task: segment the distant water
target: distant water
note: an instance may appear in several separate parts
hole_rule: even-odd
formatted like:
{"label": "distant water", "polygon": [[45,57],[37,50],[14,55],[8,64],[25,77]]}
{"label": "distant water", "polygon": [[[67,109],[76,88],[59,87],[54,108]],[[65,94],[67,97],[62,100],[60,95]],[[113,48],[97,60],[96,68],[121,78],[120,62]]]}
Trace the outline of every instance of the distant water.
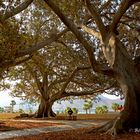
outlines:
{"label": "distant water", "polygon": [[[53,105],[53,110],[54,112],[58,112],[59,111],[60,113],[65,111],[64,110],[68,107],[72,108],[76,108],[78,109],[78,113],[83,114],[87,113],[85,112],[87,111],[83,110],[83,106],[85,102],[81,98],[81,100],[76,99],[78,100],[73,100],[73,102],[67,101],[63,101],[60,103],[55,102]],[[93,106],[90,110],[90,113],[95,114],[95,108],[98,106],[106,105],[108,108],[109,112],[112,112],[113,111],[111,105],[112,107],[112,103],[117,103],[121,105],[125,104],[124,103],[124,100],[117,99],[113,99],[113,100],[102,96],[102,95],[100,96],[101,100],[97,102],[94,102],[93,100]]]}

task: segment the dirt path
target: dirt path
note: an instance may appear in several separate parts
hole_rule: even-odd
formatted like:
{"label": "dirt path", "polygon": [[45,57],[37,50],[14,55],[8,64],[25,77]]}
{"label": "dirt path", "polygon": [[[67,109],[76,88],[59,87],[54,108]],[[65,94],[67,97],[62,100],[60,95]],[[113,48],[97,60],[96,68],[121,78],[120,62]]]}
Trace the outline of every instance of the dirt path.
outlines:
{"label": "dirt path", "polygon": [[41,120],[21,120],[19,121],[30,122],[43,122],[47,123],[45,122],[54,123],[60,123],[62,124],[63,122],[63,125],[50,126],[46,127],[35,128],[29,129],[17,130],[5,132],[1,132],[0,135],[0,139],[4,139],[9,138],[23,136],[34,135],[38,135],[38,134],[46,132],[51,132],[49,131],[53,132],[66,130],[70,130],[78,128],[82,128],[94,126],[101,125],[106,122],[104,121],[95,121],[91,120],[89,121],[85,120],[81,121],[59,121],[53,120],[55,121]]}

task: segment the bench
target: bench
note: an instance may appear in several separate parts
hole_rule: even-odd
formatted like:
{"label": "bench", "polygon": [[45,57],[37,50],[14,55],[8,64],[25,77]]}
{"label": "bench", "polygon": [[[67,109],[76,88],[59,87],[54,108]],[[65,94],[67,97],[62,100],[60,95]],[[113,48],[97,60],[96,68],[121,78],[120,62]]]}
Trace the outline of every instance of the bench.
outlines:
{"label": "bench", "polygon": [[70,116],[72,117],[68,116],[56,116],[56,119],[61,120],[77,120],[77,116]]}

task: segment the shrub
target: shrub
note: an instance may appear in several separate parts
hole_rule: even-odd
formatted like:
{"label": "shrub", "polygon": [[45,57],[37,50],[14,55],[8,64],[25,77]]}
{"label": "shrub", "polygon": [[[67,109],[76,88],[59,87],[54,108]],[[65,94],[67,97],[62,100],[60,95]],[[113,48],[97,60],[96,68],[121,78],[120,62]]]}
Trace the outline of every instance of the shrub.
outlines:
{"label": "shrub", "polygon": [[97,106],[95,112],[97,114],[103,114],[108,112],[108,107],[104,105],[102,106]]}

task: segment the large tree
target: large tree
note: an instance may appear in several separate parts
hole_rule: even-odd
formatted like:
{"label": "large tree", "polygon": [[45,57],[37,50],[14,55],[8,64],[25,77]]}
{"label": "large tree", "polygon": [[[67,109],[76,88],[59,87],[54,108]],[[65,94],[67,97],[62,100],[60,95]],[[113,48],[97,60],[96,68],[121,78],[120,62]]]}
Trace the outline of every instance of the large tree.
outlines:
{"label": "large tree", "polygon": [[[80,29],[75,25],[79,22],[75,22],[71,15],[67,11],[64,15],[64,10],[61,4],[56,1],[48,0],[44,0],[49,7],[55,12],[62,21],[73,33],[86,50],[89,58],[89,61],[94,71],[99,74],[100,73],[106,75],[115,79],[120,87],[125,97],[124,109],[117,120],[112,121],[108,123],[104,126],[99,129],[100,132],[109,130],[110,133],[115,135],[120,132],[127,131],[131,129],[140,128],[140,79],[139,70],[135,63],[133,59],[137,56],[133,54],[135,54],[139,49],[139,18],[139,0],[129,0],[113,1],[109,0],[103,4],[103,1],[97,1],[95,2],[91,0],[79,1],[83,6],[85,11],[84,16],[87,13],[84,23],[89,24],[89,27],[82,25],[82,21],[79,20],[82,31],[77,30]],[[100,44],[99,46],[102,53],[106,62],[106,67],[103,67],[103,64],[98,62],[95,56],[96,49],[93,51],[91,44],[87,41],[83,35],[83,30],[87,31],[93,36],[100,40]],[[133,42],[128,36],[128,32],[132,32],[133,29],[137,36],[132,36],[134,40]],[[96,43],[93,38],[94,44]]]}
{"label": "large tree", "polygon": [[97,94],[95,93],[101,93],[106,90],[114,87],[109,87],[109,83],[105,84],[101,81],[107,80],[101,76],[97,77],[96,75],[92,75],[92,71],[90,66],[88,66],[88,61],[82,62],[87,58],[83,54],[84,52],[77,53],[76,49],[79,50],[79,47],[75,48],[71,48],[64,43],[60,41],[53,43],[47,48],[42,49],[40,52],[36,53],[29,62],[22,65],[22,67],[18,67],[14,68],[11,72],[12,80],[18,80],[11,95],[22,98],[26,100],[34,100],[39,101],[39,107],[37,113],[37,117],[43,117],[56,116],[52,110],[52,106],[54,102],[65,97],[66,100],[71,96],[75,96],[92,95],[94,98]]}
{"label": "large tree", "polygon": [[[84,48],[86,52],[84,55],[88,55],[89,64],[90,64],[94,72],[91,72],[96,75],[102,74],[107,76],[116,80],[125,97],[125,102],[124,109],[121,113],[119,118],[111,122],[99,129],[99,131],[106,131],[109,129],[112,135],[123,131],[121,130],[129,131],[130,128],[134,129],[136,128],[140,128],[140,110],[139,112],[140,104],[139,102],[140,98],[140,89],[139,82],[140,84],[139,67],[139,57],[136,58],[139,53],[140,47],[139,43],[140,39],[139,30],[139,23],[140,12],[139,0],[119,0],[115,1],[109,0],[107,2],[102,0],[96,1],[90,0],[62,1],[61,3],[57,0],[44,0],[46,3],[35,1],[26,0],[23,4],[20,5],[14,1],[6,3],[2,2],[0,3],[2,7],[0,13],[0,22],[1,38],[0,63],[1,67],[0,72],[2,75],[2,71],[9,67],[30,59],[30,55],[37,50],[51,43],[56,40],[65,33],[65,28],[64,23],[71,32],[72,32]],[[24,10],[26,8],[27,12],[23,12],[18,16],[14,16],[18,13]],[[54,13],[62,20],[57,19]],[[73,46],[75,47],[80,44],[76,43]],[[27,8],[30,4],[30,10]],[[34,18],[30,18],[32,14]],[[34,29],[35,26],[39,27]],[[14,8],[16,4],[17,8]],[[47,20],[46,17],[50,17]],[[37,21],[43,21],[41,23]],[[67,85],[67,82],[63,85]]]}

